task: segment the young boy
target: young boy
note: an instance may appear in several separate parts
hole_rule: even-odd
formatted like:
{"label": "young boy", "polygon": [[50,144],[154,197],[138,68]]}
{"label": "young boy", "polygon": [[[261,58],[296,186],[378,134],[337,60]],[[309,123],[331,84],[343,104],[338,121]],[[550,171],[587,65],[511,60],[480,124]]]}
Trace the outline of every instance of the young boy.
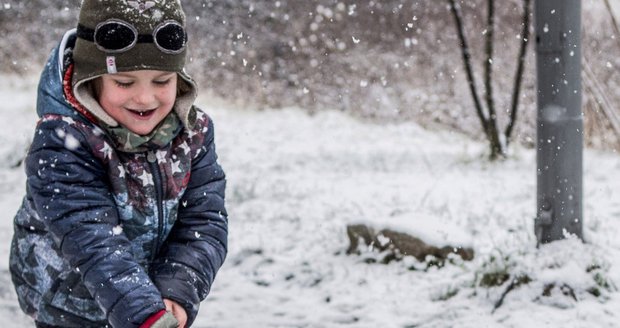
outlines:
{"label": "young boy", "polygon": [[196,95],[196,85],[183,69],[186,57],[185,17],[179,0],[130,1],[126,0],[83,0],[78,27],[66,33],[59,47],[53,51],[41,77],[37,105],[40,118],[26,161],[27,193],[14,221],[14,236],[11,249],[10,268],[21,308],[34,319],[38,327],[189,327],[196,317],[200,302],[205,299],[227,252],[227,215],[224,205],[225,175],[217,161],[212,123],[209,117],[193,105]]}

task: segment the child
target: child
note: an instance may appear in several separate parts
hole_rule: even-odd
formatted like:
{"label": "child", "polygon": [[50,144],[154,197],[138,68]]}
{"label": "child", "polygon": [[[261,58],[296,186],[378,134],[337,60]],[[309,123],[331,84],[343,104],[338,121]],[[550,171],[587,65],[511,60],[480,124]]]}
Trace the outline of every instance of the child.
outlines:
{"label": "child", "polygon": [[11,249],[10,269],[21,307],[39,327],[189,327],[196,317],[200,302],[205,299],[227,252],[227,215],[224,205],[225,175],[217,162],[212,122],[208,116],[192,105],[196,95],[196,85],[183,69],[186,57],[185,17],[179,0],[130,1],[126,0],[83,0],[77,29],[67,32],[58,48],[54,50],[41,76],[37,105],[40,118],[25,164],[27,176],[27,193],[14,221],[14,236]]}

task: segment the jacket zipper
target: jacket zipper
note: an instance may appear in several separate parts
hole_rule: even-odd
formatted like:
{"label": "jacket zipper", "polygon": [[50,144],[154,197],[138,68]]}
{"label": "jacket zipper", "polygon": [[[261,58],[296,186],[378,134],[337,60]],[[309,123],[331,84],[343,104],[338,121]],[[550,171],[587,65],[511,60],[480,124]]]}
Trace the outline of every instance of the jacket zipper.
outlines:
{"label": "jacket zipper", "polygon": [[158,215],[158,224],[157,235],[153,247],[151,257],[151,262],[154,261],[157,255],[163,232],[163,228],[164,224],[163,219],[163,188],[161,174],[159,167],[157,163],[157,159],[156,155],[154,151],[149,151],[147,154],[147,160],[153,174],[153,179],[156,196],[157,207]]}

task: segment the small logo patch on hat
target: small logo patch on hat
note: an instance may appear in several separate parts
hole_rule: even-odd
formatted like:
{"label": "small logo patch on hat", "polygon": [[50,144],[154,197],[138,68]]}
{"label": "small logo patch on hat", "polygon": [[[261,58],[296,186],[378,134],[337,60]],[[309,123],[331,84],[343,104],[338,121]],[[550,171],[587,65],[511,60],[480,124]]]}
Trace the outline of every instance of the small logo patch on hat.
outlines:
{"label": "small logo patch on hat", "polygon": [[115,74],[117,73],[117,69],[115,61],[115,56],[107,56],[106,59],[106,63],[108,74]]}
{"label": "small logo patch on hat", "polygon": [[145,11],[155,6],[155,2],[153,1],[143,1],[139,0],[137,1],[127,1],[127,4],[132,7],[138,10],[141,14]]}

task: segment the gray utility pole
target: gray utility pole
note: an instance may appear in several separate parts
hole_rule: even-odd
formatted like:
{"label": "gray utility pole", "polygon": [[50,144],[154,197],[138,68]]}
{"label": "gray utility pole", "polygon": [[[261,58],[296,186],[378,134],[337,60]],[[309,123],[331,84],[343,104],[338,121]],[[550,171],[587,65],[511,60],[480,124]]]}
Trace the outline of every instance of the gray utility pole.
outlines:
{"label": "gray utility pole", "polygon": [[535,232],[539,243],[546,243],[565,238],[565,233],[574,234],[583,240],[582,177],[583,147],[583,119],[581,109],[581,0],[535,0],[537,72],[537,214],[535,221]]}

